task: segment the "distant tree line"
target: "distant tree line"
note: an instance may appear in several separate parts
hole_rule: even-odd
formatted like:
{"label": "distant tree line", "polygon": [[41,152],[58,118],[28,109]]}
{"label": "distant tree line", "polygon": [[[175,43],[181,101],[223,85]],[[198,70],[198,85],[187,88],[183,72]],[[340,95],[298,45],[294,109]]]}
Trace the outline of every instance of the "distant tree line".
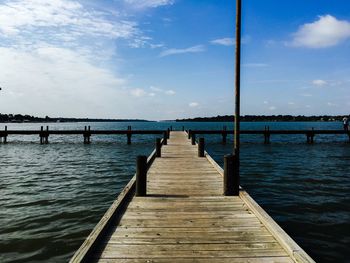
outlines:
{"label": "distant tree line", "polygon": [[[332,116],[328,115],[316,116],[305,116],[301,115],[297,116],[287,115],[271,115],[267,116],[263,115],[245,115],[240,117],[241,122],[292,122],[315,121],[341,121],[344,116]],[[200,117],[184,119],[176,119],[176,122],[234,122],[234,115],[227,115],[221,116],[219,115],[215,117]]]}
{"label": "distant tree line", "polygon": [[88,118],[60,118],[62,117],[56,118],[52,118],[48,116],[44,117],[35,117],[30,115],[14,114],[1,114],[0,112],[0,122],[18,122],[16,123],[25,122],[143,122],[147,120],[133,119],[100,119],[92,118],[94,119]]}

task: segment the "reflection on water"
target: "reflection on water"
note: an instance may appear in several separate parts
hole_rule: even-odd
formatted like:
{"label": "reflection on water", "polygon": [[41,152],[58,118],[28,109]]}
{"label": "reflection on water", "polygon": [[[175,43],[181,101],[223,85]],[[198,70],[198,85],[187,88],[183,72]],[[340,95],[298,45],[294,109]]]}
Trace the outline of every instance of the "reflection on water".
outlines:
{"label": "reflection on water", "polygon": [[[92,136],[92,145],[84,145],[81,136],[56,136],[52,135],[49,145],[40,145],[37,136],[12,136],[8,138],[9,144],[0,144],[0,262],[48,262],[66,262],[80,245],[134,173],[136,156],[140,154],[148,155],[153,149],[155,136],[137,135],[133,136],[131,145],[126,145],[126,136]],[[272,136],[272,145],[264,145],[262,136],[242,136],[242,175],[241,184],[274,219],[318,262],[346,262],[347,248],[350,241],[350,174],[349,169],[350,145],[344,136],[315,136],[316,142],[313,146],[305,144],[306,136]],[[89,123],[95,129],[125,129],[130,124],[135,129],[164,129],[171,125],[179,129],[184,124],[172,123]],[[222,145],[220,136],[205,136],[209,153],[222,165],[222,156],[232,150],[232,144]],[[271,128],[287,129],[314,128],[335,129],[339,123],[272,123]],[[223,123],[185,123],[186,128],[218,129],[223,127]],[[49,129],[81,129],[87,123],[52,124]],[[11,124],[8,129],[38,129],[41,124]],[[265,123],[243,123],[244,129],[262,129]]]}

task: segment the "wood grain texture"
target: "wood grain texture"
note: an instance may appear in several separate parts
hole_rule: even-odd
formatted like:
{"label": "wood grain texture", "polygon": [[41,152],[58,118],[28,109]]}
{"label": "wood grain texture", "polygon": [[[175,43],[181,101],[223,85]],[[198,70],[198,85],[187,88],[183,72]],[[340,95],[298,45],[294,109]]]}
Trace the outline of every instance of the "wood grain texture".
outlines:
{"label": "wood grain texture", "polygon": [[111,262],[218,262],[298,262],[286,249],[280,239],[275,237],[265,225],[263,216],[255,214],[257,210],[249,201],[248,205],[242,196],[222,196],[223,183],[222,172],[213,160],[206,154],[207,158],[198,157],[197,145],[192,145],[185,132],[172,132],[167,145],[162,147],[162,157],[155,159],[148,172],[147,183],[147,196],[132,198],[120,220],[110,232],[94,255],[91,261],[106,263]]}

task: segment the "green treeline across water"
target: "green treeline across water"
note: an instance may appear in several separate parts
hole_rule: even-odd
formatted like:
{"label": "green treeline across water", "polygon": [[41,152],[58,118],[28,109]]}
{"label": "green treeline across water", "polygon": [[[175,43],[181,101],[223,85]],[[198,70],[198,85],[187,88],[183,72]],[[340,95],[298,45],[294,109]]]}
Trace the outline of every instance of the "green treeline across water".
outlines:
{"label": "green treeline across water", "polygon": [[16,114],[1,114],[0,112],[0,122],[143,122],[147,120],[131,119],[108,119],[76,118],[62,118],[60,117],[56,118],[52,118],[48,116],[44,117],[36,117],[28,115]]}
{"label": "green treeline across water", "polygon": [[[244,122],[290,122],[319,121],[342,121],[344,116],[332,116],[328,115],[318,116],[305,116],[301,115],[297,116],[287,115],[271,115],[267,116],[263,115],[245,115],[241,116],[240,120]],[[227,115],[221,116],[219,115],[215,117],[201,117],[185,119],[176,119],[177,122],[230,122],[234,121],[234,115]]]}

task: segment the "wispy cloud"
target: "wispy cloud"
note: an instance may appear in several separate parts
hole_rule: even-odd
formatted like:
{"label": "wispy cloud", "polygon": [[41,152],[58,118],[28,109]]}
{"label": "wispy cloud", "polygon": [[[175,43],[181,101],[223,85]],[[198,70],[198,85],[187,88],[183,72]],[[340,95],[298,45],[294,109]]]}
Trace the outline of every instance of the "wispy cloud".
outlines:
{"label": "wispy cloud", "polygon": [[137,33],[136,23],[129,21],[121,20],[110,22],[106,17],[110,14],[99,11],[85,9],[78,1],[56,0],[45,1],[33,0],[19,0],[15,1],[8,1],[4,4],[0,5],[0,34],[7,37],[32,35],[33,29],[36,27],[35,34],[39,39],[47,41],[47,37],[63,40],[66,38],[69,40],[86,36],[101,36],[109,38],[130,38]]}
{"label": "wispy cloud", "polygon": [[125,3],[135,8],[141,9],[146,8],[155,8],[161,6],[170,5],[174,4],[175,1],[173,0],[124,0]]}
{"label": "wispy cloud", "polygon": [[227,46],[231,46],[235,45],[235,43],[234,38],[222,38],[220,39],[216,39],[209,42],[212,44]]}
{"label": "wispy cloud", "polygon": [[312,85],[319,87],[323,87],[328,85],[328,82],[324,80],[318,79],[317,80],[313,80],[312,83]]}
{"label": "wispy cloud", "polygon": [[197,102],[191,102],[190,104],[189,102],[189,107],[194,108],[199,106],[199,103]]}
{"label": "wispy cloud", "polygon": [[152,86],[151,85],[150,90],[156,93],[159,93],[169,95],[175,95],[176,93],[175,91],[170,89],[168,90],[163,89],[156,87]]}
{"label": "wispy cloud", "polygon": [[176,49],[174,48],[165,50],[161,52],[159,56],[162,57],[173,55],[183,54],[190,53],[196,53],[203,52],[205,51],[205,47],[202,45],[198,45],[187,48],[181,49]]}
{"label": "wispy cloud", "polygon": [[325,48],[335,46],[344,41],[350,38],[350,21],[340,20],[330,15],[319,16],[319,18],[317,21],[300,26],[297,32],[293,34],[293,39],[288,45],[296,47],[319,48]]}

